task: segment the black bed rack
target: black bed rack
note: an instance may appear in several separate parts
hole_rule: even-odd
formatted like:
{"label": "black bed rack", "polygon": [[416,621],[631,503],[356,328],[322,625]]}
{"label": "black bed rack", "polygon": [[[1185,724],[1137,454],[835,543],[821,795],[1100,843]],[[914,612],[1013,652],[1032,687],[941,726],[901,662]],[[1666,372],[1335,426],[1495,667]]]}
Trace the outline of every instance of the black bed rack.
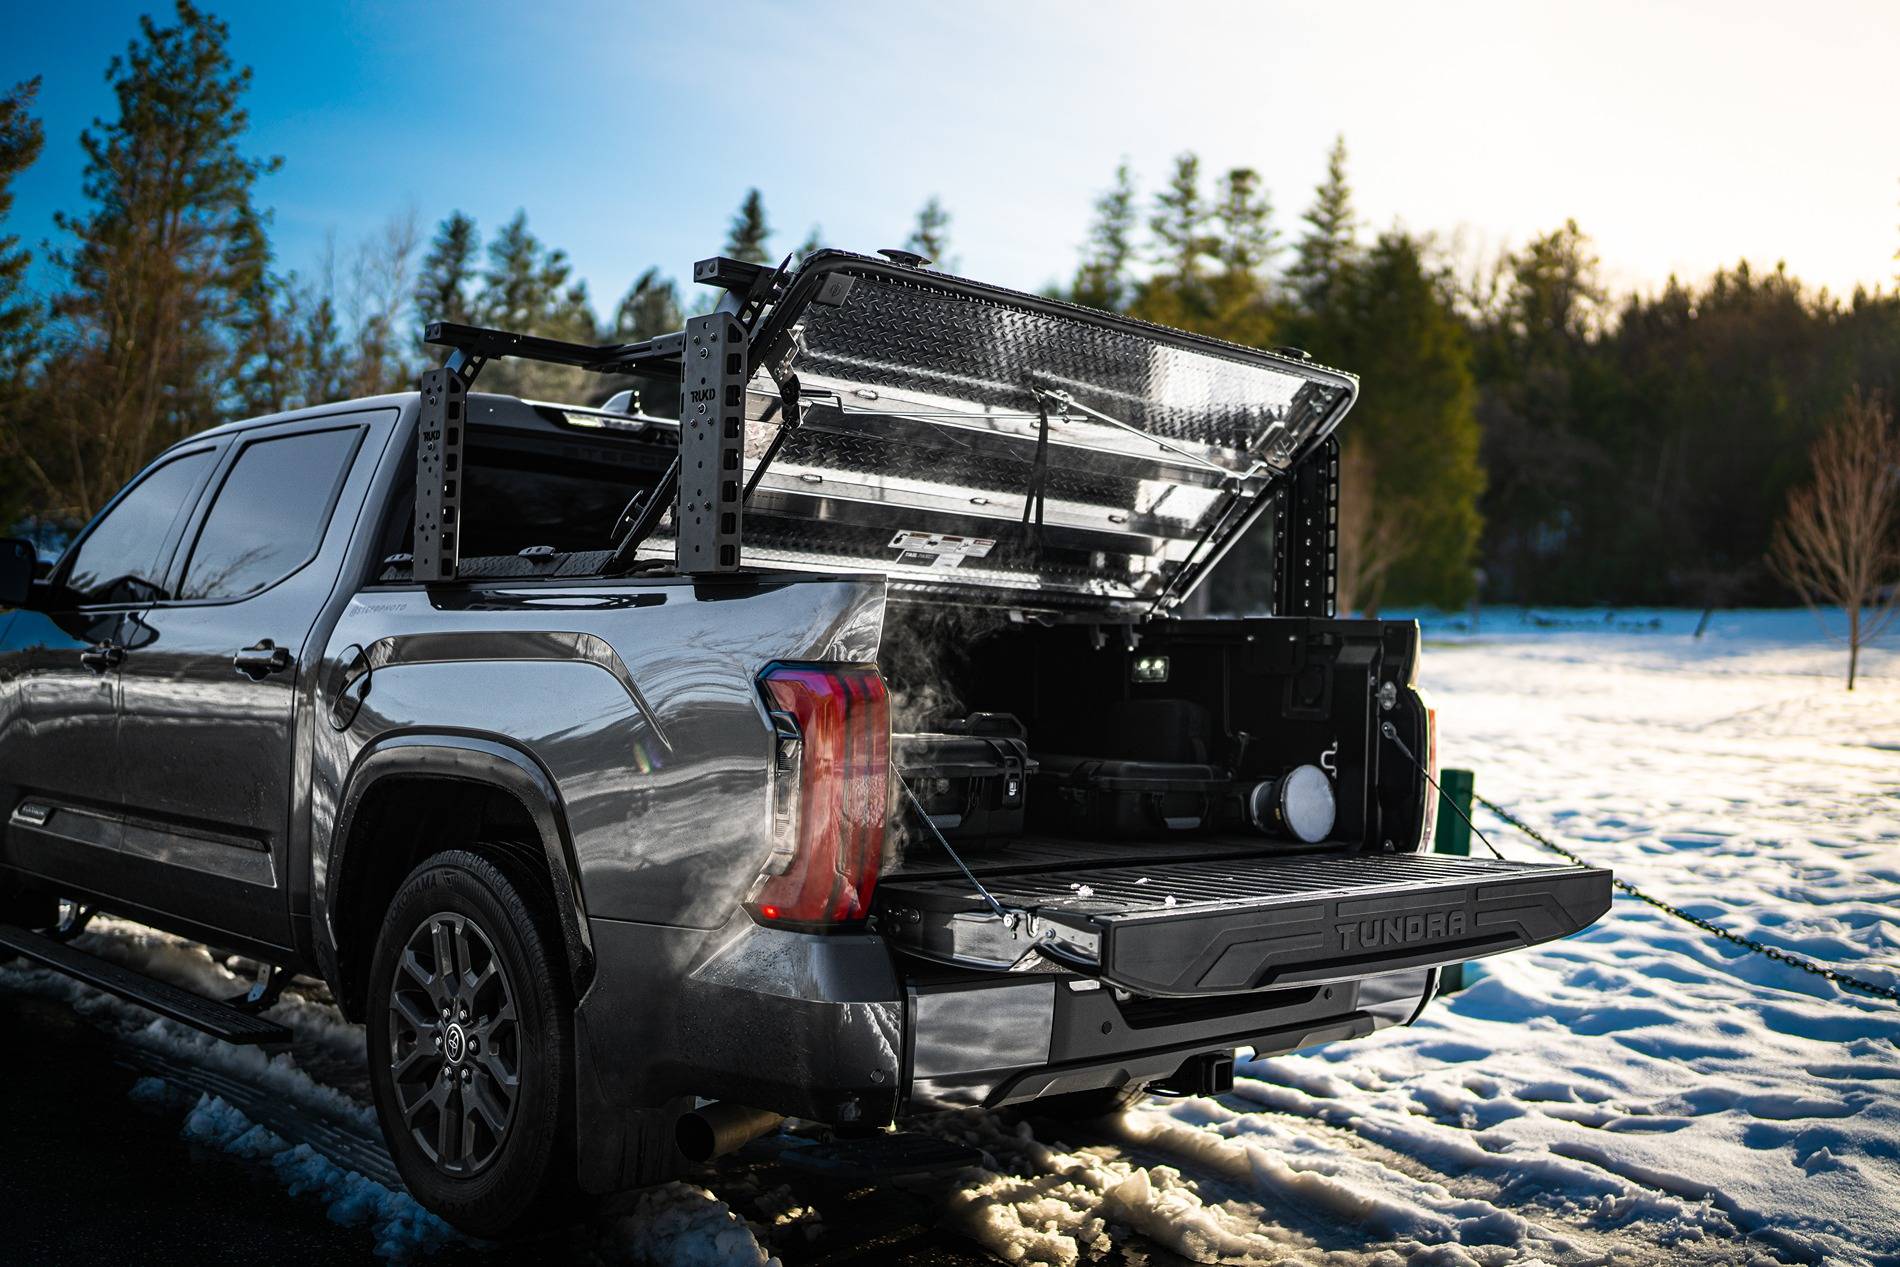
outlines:
{"label": "black bed rack", "polygon": [[739,568],[745,394],[751,377],[750,344],[767,306],[783,294],[789,260],[776,267],[716,256],[694,264],[694,280],[725,292],[711,313],[687,320],[684,330],[635,343],[594,346],[439,320],[426,327],[425,343],[448,349],[442,365],[420,376],[413,576],[425,584],[457,580],[461,521],[461,478],[468,394],[485,363],[505,357],[573,367],[592,373],[678,379],[681,390],[679,454],[618,541],[604,573],[617,576],[632,569],[638,547],[654,530],[669,504],[675,507],[676,566],[682,573],[727,573]]}

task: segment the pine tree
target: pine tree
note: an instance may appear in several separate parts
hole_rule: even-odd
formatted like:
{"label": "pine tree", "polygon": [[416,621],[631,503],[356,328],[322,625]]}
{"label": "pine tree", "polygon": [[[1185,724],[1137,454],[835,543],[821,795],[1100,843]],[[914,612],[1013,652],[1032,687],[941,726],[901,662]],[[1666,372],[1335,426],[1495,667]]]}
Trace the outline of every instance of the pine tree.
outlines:
{"label": "pine tree", "polygon": [[[278,275],[267,266],[259,270],[239,295],[232,321],[233,344],[228,407],[236,416],[251,417],[285,411],[304,403],[297,392],[292,315],[294,279]],[[264,226],[259,222],[251,227],[265,251]]]}
{"label": "pine tree", "polygon": [[1328,157],[1327,176],[1317,188],[1314,204],[1302,217],[1308,226],[1296,248],[1294,261],[1287,270],[1287,278],[1306,313],[1319,313],[1332,301],[1334,288],[1357,254],[1357,225],[1346,173],[1347,153],[1343,135],[1336,138]]}
{"label": "pine tree", "polygon": [[[12,381],[15,372],[25,367],[38,325],[36,306],[25,295],[25,276],[31,261],[31,253],[21,247],[17,234],[0,234],[0,392]],[[14,178],[36,161],[43,147],[43,126],[29,112],[42,81],[37,77],[16,86],[0,98],[0,225],[4,225],[13,201],[11,185]]]}
{"label": "pine tree", "polygon": [[1222,268],[1212,282],[1212,314],[1205,331],[1234,342],[1264,347],[1273,339],[1276,324],[1270,302],[1268,267],[1277,249],[1277,231],[1273,228],[1271,201],[1261,186],[1259,174],[1251,168],[1232,169],[1223,180],[1221,198],[1215,214],[1220,229],[1215,254]]}
{"label": "pine tree", "polygon": [[797,262],[807,259],[823,247],[823,233],[821,225],[813,224],[805,239],[796,250],[795,255]]}
{"label": "pine tree", "polygon": [[[14,430],[15,420],[33,411],[24,404],[29,390],[28,375],[41,346],[39,305],[26,294],[25,278],[32,259],[14,234],[0,234],[0,452],[11,449],[6,437]],[[36,160],[43,147],[43,125],[29,112],[40,85],[38,77],[15,86],[0,99],[0,228],[4,228],[12,203],[12,179]],[[0,529],[12,524],[28,498],[27,474],[20,463],[8,461],[0,471]]]}
{"label": "pine tree", "polygon": [[231,322],[268,261],[251,192],[258,177],[277,168],[279,160],[248,157],[239,146],[249,122],[242,104],[251,73],[231,62],[227,25],[180,0],[173,26],[142,17],[140,35],[107,69],[118,113],[84,132],[86,213],[56,216],[56,224],[74,243],[54,256],[68,280],[54,307],[66,336],[53,372],[61,384],[28,430],[40,432],[13,445],[32,470],[50,511],[75,518],[88,517],[164,444],[217,420],[227,394]]}
{"label": "pine tree", "polygon": [[442,222],[421,264],[414,295],[418,327],[437,320],[470,324],[474,315],[471,292],[476,282],[476,262],[481,243],[475,219],[458,209]]}
{"label": "pine tree", "polygon": [[1216,256],[1227,274],[1253,277],[1260,276],[1276,251],[1278,234],[1271,224],[1272,209],[1270,197],[1261,186],[1259,173],[1252,168],[1236,168],[1227,173],[1222,185],[1222,196],[1215,213],[1220,229]]}
{"label": "pine tree", "polygon": [[625,343],[638,342],[680,330],[683,323],[677,288],[673,280],[662,277],[657,268],[649,268],[643,272],[619,303],[613,323],[613,339]]}
{"label": "pine tree", "polygon": [[1366,393],[1354,409],[1345,430],[1347,443],[1365,446],[1358,459],[1367,475],[1353,496],[1366,499],[1363,543],[1392,545],[1392,558],[1355,560],[1351,571],[1369,581],[1359,594],[1341,594],[1341,605],[1374,614],[1384,601],[1459,607],[1470,597],[1481,518],[1477,507],[1484,485],[1470,342],[1452,307],[1449,280],[1428,266],[1420,242],[1394,231],[1381,236],[1362,260],[1341,274],[1329,305],[1328,340],[1310,349],[1324,361],[1349,366],[1367,383],[1395,385],[1392,390]]}
{"label": "pine tree", "polygon": [[952,216],[943,206],[939,197],[933,194],[919,211],[915,227],[904,243],[904,249],[919,255],[946,271],[954,271],[957,263],[950,257],[949,228]]}
{"label": "pine tree", "polygon": [[[524,210],[501,228],[487,246],[489,262],[475,307],[481,323],[523,333],[581,343],[595,343],[598,334],[584,283],[571,280],[572,267],[563,251],[546,247],[529,229]],[[485,369],[481,385],[493,391],[558,400],[578,400],[593,388],[583,370],[510,359],[496,362]]]}
{"label": "pine tree", "polygon": [[297,333],[293,363],[302,404],[316,404],[343,398],[346,375],[343,331],[337,308],[332,267],[326,264],[326,284],[298,289],[293,276],[293,305],[291,312]]}
{"label": "pine tree", "polygon": [[1070,294],[1071,301],[1089,307],[1112,311],[1120,311],[1131,298],[1132,286],[1128,273],[1135,254],[1133,240],[1137,220],[1135,184],[1129,164],[1125,160],[1117,166],[1114,184],[1095,201],[1095,215]]}
{"label": "pine tree", "polygon": [[1192,152],[1178,156],[1168,185],[1157,194],[1150,221],[1156,270],[1139,289],[1132,311],[1148,320],[1187,329],[1203,329],[1212,312],[1212,297],[1207,281],[1206,258],[1218,248],[1218,240],[1212,232],[1213,214],[1200,188],[1200,160]]}
{"label": "pine tree", "polygon": [[1608,296],[1598,279],[1598,259],[1573,218],[1557,230],[1538,236],[1512,257],[1512,283],[1506,300],[1506,316],[1515,333],[1540,355],[1580,345],[1600,327]]}
{"label": "pine tree", "polygon": [[1203,260],[1217,245],[1210,232],[1212,216],[1200,188],[1200,162],[1197,154],[1185,153],[1177,157],[1173,173],[1167,186],[1156,196],[1156,209],[1149,224],[1156,240],[1156,262],[1183,290],[1196,285],[1203,273]]}
{"label": "pine tree", "polygon": [[753,187],[747,193],[733,219],[723,254],[728,257],[753,263],[765,263],[769,259],[765,244],[772,232],[767,222],[761,192]]}

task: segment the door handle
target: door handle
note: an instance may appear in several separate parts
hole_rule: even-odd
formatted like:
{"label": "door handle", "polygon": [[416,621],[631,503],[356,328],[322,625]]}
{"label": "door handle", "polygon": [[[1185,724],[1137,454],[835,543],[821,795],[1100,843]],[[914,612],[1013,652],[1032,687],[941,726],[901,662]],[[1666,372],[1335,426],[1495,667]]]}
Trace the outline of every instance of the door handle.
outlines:
{"label": "door handle", "polygon": [[102,674],[119,666],[125,657],[125,647],[114,643],[102,642],[90,647],[80,653],[79,657],[81,664],[97,673]]}
{"label": "door handle", "polygon": [[260,681],[266,676],[288,669],[292,661],[290,649],[277,646],[269,639],[264,639],[235,653],[232,663],[237,671],[255,681]]}

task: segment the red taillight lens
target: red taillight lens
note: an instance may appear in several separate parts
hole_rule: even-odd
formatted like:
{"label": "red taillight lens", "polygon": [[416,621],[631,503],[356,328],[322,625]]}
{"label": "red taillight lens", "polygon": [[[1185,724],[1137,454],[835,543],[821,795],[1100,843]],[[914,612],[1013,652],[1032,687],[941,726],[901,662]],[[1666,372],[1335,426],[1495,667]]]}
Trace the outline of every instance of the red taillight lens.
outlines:
{"label": "red taillight lens", "polygon": [[1425,709],[1425,770],[1430,776],[1422,790],[1425,799],[1421,822],[1420,842],[1418,848],[1422,853],[1433,850],[1441,793],[1433,782],[1441,777],[1439,768],[1436,711],[1428,705]]}
{"label": "red taillight lens", "polygon": [[776,924],[820,929],[866,919],[879,872],[888,810],[889,720],[884,682],[874,665],[774,665],[761,676],[761,687],[779,725],[774,804],[775,854],[747,904],[756,919]]}

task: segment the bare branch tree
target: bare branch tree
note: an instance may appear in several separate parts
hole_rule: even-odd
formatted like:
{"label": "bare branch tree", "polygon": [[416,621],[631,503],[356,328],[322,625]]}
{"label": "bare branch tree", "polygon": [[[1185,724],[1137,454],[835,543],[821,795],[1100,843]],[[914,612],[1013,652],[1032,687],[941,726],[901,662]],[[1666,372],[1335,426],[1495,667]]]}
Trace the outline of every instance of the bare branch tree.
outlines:
{"label": "bare branch tree", "polygon": [[405,362],[410,343],[407,319],[413,286],[413,266],[419,239],[418,216],[413,209],[391,218],[378,233],[359,242],[351,262],[344,310],[355,333],[345,392],[352,396],[368,396],[399,389],[414,375],[414,369]]}
{"label": "bare branch tree", "polygon": [[1338,524],[1337,601],[1341,613],[1376,614],[1383,596],[1387,575],[1404,553],[1403,508],[1380,496],[1376,487],[1376,463],[1368,443],[1358,440],[1347,440],[1341,455]]}
{"label": "bare branch tree", "polygon": [[1893,620],[1900,586],[1900,543],[1895,540],[1900,523],[1900,435],[1896,434],[1892,409],[1881,393],[1864,394],[1857,388],[1810,452],[1814,480],[1791,491],[1785,516],[1776,528],[1768,558],[1771,567],[1820,616],[1816,603],[1839,605],[1847,613],[1849,658],[1846,689],[1854,689],[1860,648],[1879,636]]}

